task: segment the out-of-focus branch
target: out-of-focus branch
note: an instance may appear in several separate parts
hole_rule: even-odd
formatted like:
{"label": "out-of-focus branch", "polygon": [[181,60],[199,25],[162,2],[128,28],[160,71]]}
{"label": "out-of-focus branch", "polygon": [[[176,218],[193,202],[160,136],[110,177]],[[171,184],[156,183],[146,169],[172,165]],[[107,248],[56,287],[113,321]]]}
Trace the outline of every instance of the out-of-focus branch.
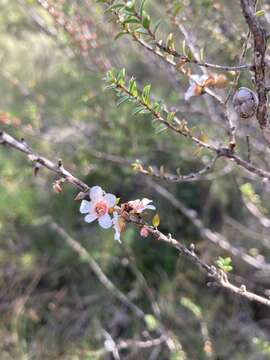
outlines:
{"label": "out-of-focus branch", "polygon": [[[215,281],[219,286],[243,297],[251,301],[255,301],[270,307],[270,300],[261,296],[248,291],[244,285],[237,287],[229,281],[227,274],[213,266],[209,265],[199,258],[194,249],[190,249],[180,242],[173,238],[170,234],[166,235],[153,226],[148,225],[141,219],[136,216],[123,211],[121,214],[127,223],[131,223],[140,228],[144,226],[151,235],[158,241],[168,244],[176,249],[180,255],[186,256],[192,263],[196,265]],[[25,142],[19,142],[6,133],[2,132],[0,134],[0,144],[6,144],[26,154],[32,160],[47,168],[53,172],[65,178],[70,183],[76,187],[84,191],[85,196],[90,188],[89,187],[66,170],[61,166],[58,165],[43,157],[35,155]],[[116,212],[121,210],[116,208]]]}
{"label": "out-of-focus branch", "polygon": [[94,259],[86,249],[77,241],[73,238],[58,224],[54,220],[50,220],[48,224],[51,229],[56,232],[65,240],[66,244],[70,247],[80,256],[82,260],[86,261],[89,266],[103,286],[118,299],[135,313],[139,318],[145,318],[145,313],[136,305],[123,293],[118,289],[106,275]]}
{"label": "out-of-focus branch", "polygon": [[[48,219],[48,224],[51,229],[59,234],[64,240],[68,246],[80,256],[83,261],[86,261],[102,285],[116,298],[135,313],[136,316],[145,321],[146,313],[129,299],[129,297],[127,296],[120,290],[114,284],[106,275],[103,271],[98,264],[90,254],[77,240],[72,237],[56,222],[52,219]],[[166,342],[169,349],[173,350],[179,346],[175,341],[171,338],[170,333],[161,323],[157,329],[161,335],[163,342]],[[118,350],[130,347],[131,345],[124,342],[119,343]],[[142,346],[140,347],[151,347],[149,341],[148,345]]]}
{"label": "out-of-focus branch", "polygon": [[243,249],[232,246],[229,242],[225,237],[218,233],[214,232],[210,229],[205,227],[202,222],[197,215],[195,211],[186,207],[180,200],[175,198],[169,191],[160,185],[151,181],[149,183],[152,188],[159,194],[165,198],[177,209],[187,218],[191,221],[191,222],[197,229],[202,236],[206,239],[217,245],[224,250],[228,251],[234,256],[239,258],[247,264],[251,266],[256,269],[270,272],[270,265],[261,260],[260,261],[246,253]]}
{"label": "out-of-focus branch", "polygon": [[54,163],[46,158],[35,153],[32,150],[22,138],[20,142],[5,132],[0,132],[0,144],[10,146],[26,154],[29,160],[40,166],[48,169],[56,174],[82,191],[86,193],[89,189],[88,186],[65,169],[63,165],[61,160],[58,160],[58,163]]}
{"label": "out-of-focus branch", "polygon": [[[99,349],[88,352],[89,356],[93,355],[94,356],[101,356],[107,353],[113,353],[114,357],[116,352],[117,354],[120,350],[131,349],[147,349],[160,346],[169,339],[167,337],[166,335],[161,335],[160,337],[148,340],[136,340],[130,339],[115,341],[111,338],[107,332],[106,333],[105,337],[106,336],[107,340],[105,341],[104,348]],[[116,356],[115,359],[117,359]]]}

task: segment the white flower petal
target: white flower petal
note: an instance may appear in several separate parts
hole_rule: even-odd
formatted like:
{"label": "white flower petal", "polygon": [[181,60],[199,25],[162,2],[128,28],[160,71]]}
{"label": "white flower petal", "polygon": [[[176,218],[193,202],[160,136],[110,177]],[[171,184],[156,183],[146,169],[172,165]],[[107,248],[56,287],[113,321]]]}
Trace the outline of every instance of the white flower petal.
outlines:
{"label": "white flower petal", "polygon": [[96,216],[95,216],[91,214],[87,214],[89,215],[85,216],[84,220],[88,223],[90,223],[94,221],[95,219],[96,221]]}
{"label": "white flower petal", "polygon": [[102,228],[107,229],[111,227],[112,226],[112,222],[111,217],[107,214],[104,215],[98,219],[99,224]]}
{"label": "white flower petal", "polygon": [[89,212],[90,208],[90,202],[86,200],[82,200],[80,207],[80,213],[84,214]]}
{"label": "white flower petal", "polygon": [[204,75],[201,76],[197,74],[195,74],[191,76],[191,80],[193,80],[195,82],[201,83],[199,82],[202,81]]}
{"label": "white flower petal", "polygon": [[103,191],[101,187],[99,186],[93,186],[92,188],[91,186],[90,193],[90,197],[92,200],[96,200],[102,197],[103,195]]}
{"label": "white flower petal", "polygon": [[147,198],[143,198],[142,201],[143,205],[145,206],[152,202],[153,201]]}
{"label": "white flower petal", "polygon": [[195,84],[191,84],[193,85],[190,85],[186,92],[184,96],[185,101],[188,101],[191,97],[195,96],[196,85]]}
{"label": "white flower petal", "polygon": [[147,204],[146,209],[155,210],[156,210],[156,207],[153,205],[148,205]]}
{"label": "white flower petal", "polygon": [[113,207],[116,203],[116,199],[117,200],[115,195],[111,194],[106,194],[104,197],[104,199],[107,203],[109,207]]}

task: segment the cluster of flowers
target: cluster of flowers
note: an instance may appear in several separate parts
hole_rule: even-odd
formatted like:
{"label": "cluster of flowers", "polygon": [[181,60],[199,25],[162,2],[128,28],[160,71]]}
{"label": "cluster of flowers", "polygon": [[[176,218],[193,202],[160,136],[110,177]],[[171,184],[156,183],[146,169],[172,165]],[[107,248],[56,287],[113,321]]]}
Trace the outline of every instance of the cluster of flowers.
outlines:
{"label": "cluster of flowers", "polygon": [[[86,200],[82,200],[80,207],[80,211],[82,214],[86,214],[84,220],[88,223],[98,220],[99,225],[103,228],[106,229],[113,227],[115,232],[114,238],[120,242],[120,237],[121,233],[124,229],[125,225],[125,219],[121,215],[121,211],[117,211],[116,207],[118,201],[115,195],[106,192],[99,186],[94,186],[89,190],[89,195],[90,201]],[[152,205],[152,200],[146,198],[139,200],[129,201],[127,204],[133,214],[139,215],[144,211],[148,209],[155,210],[155,206]],[[148,232],[147,227],[143,226],[140,232],[141,236],[146,237],[148,236]]]}

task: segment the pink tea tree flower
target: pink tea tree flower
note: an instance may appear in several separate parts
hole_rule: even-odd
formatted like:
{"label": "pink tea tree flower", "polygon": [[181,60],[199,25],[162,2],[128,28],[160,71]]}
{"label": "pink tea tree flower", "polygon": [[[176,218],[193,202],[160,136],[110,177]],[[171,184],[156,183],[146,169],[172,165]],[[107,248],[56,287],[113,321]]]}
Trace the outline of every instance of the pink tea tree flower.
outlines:
{"label": "pink tea tree flower", "polygon": [[156,209],[154,205],[153,205],[149,203],[153,203],[151,202],[153,201],[146,198],[141,199],[143,200],[138,199],[133,201],[129,201],[128,204],[133,210],[134,213],[140,214],[145,210],[149,209],[150,210],[154,210]]}
{"label": "pink tea tree flower", "polygon": [[111,227],[113,223],[111,218],[109,214],[109,209],[114,207],[117,201],[116,196],[112,194],[106,194],[100,186],[94,186],[89,190],[90,201],[82,200],[80,208],[80,212],[83,214],[87,214],[84,219],[87,223],[91,223],[97,219],[99,224],[102,228],[107,229]]}

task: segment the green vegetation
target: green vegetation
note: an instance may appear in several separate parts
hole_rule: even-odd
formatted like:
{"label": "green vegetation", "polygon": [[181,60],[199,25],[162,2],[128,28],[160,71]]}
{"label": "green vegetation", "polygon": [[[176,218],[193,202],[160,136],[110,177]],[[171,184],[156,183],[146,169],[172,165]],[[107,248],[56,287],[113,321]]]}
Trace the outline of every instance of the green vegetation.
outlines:
{"label": "green vegetation", "polygon": [[[206,263],[226,273],[236,286],[269,298],[270,212],[269,181],[257,176],[225,157],[216,158],[210,146],[227,147],[229,126],[223,106],[209,92],[225,100],[238,72],[197,66],[199,61],[230,66],[238,65],[243,48],[248,44],[242,63],[249,64],[253,61],[252,38],[247,38],[248,29],[239,4],[235,0],[133,1],[74,1],[0,0],[0,129],[19,139],[23,138],[34,151],[56,162],[61,158],[65,168],[90,186],[98,185],[118,198],[121,204],[131,200],[146,198],[152,199],[157,210],[146,215],[147,222],[165,234],[171,234]],[[113,342],[119,345],[120,359],[200,360],[209,359],[221,360],[270,359],[269,307],[245,299],[215,285],[214,280],[166,243],[159,242],[129,223],[121,234],[121,243],[114,240],[113,231],[101,229],[97,223],[87,224],[79,211],[80,203],[74,200],[79,191],[44,168],[35,169],[27,156],[7,146],[0,147],[0,360],[39,359],[70,359],[74,360],[119,359],[113,350]],[[238,124],[236,153],[244,160],[248,159],[246,136],[249,133],[251,164],[269,171],[269,151],[255,120]],[[270,10],[266,0],[257,3],[257,17],[270,33]],[[237,87],[246,86],[255,89],[250,71],[246,68],[240,75]],[[147,347],[127,341],[144,342],[160,338],[160,343]],[[114,285],[113,290],[100,274],[97,265]],[[188,89],[195,92],[189,100],[184,100]],[[53,186],[58,179],[62,185],[59,191]],[[204,80],[192,80],[193,75],[204,76]],[[115,289],[127,296],[127,303]],[[134,310],[128,301],[137,306],[140,311]],[[269,45],[266,59],[270,64]],[[183,36],[183,26],[189,36]],[[154,51],[144,48],[147,43]],[[229,101],[228,112],[233,113]]]}

